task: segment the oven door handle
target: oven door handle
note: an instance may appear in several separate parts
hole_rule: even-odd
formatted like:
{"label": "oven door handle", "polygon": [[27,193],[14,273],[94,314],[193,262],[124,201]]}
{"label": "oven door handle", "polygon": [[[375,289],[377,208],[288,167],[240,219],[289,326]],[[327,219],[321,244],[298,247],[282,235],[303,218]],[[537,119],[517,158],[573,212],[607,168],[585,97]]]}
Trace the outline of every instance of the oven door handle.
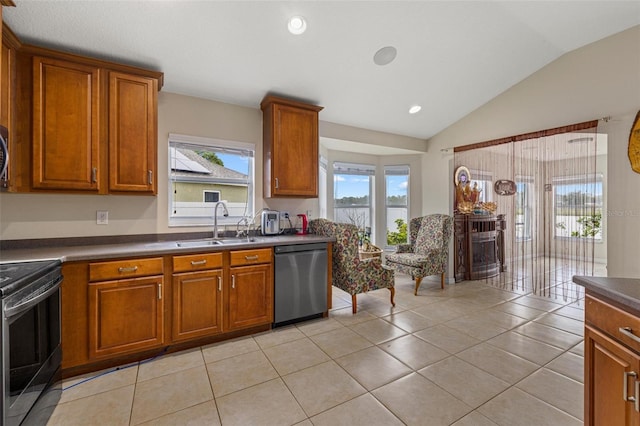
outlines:
{"label": "oven door handle", "polygon": [[56,291],[60,288],[60,284],[62,281],[62,277],[58,277],[52,287],[43,292],[35,297],[35,298],[27,300],[17,305],[9,307],[4,309],[5,318],[9,319],[19,314],[24,311],[29,309],[47,298]]}

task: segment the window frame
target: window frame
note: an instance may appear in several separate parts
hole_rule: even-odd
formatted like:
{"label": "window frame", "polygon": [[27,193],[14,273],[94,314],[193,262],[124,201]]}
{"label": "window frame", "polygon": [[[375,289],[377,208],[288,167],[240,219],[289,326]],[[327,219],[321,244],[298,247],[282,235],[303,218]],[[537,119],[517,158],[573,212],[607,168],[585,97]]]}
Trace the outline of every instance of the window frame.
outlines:
{"label": "window frame", "polygon": [[[337,214],[339,210],[356,209],[368,209],[368,224],[365,216],[364,231],[366,235],[372,238],[375,234],[375,212],[374,208],[375,204],[375,183],[376,165],[361,163],[356,163],[337,161],[333,161],[333,171],[334,191],[333,196],[334,220],[338,221],[341,216]],[[338,206],[336,197],[337,191],[336,192],[337,181],[336,177],[341,175],[348,176],[367,176],[369,189],[368,200],[368,204],[362,205]]]}
{"label": "window frame", "polygon": [[[390,249],[395,247],[398,245],[389,245],[387,235],[389,231],[388,223],[389,211],[390,208],[404,208],[406,212],[405,219],[408,228],[409,223],[410,201],[410,193],[411,171],[410,165],[406,164],[407,165],[385,165],[383,170],[384,180],[384,204],[385,236],[384,245],[385,249]],[[407,176],[406,201],[405,205],[399,204],[389,204],[388,202],[389,194],[388,196],[387,177],[390,176]],[[407,239],[404,243],[408,243],[409,235],[407,235]],[[406,171],[406,174],[401,174],[396,172],[403,172]],[[386,173],[389,171],[397,173]]]}
{"label": "window frame", "polygon": [[[229,225],[239,223],[244,217],[252,218],[255,210],[255,164],[256,148],[255,144],[243,142],[170,133],[168,140],[168,158],[167,162],[168,176],[167,201],[168,227],[177,227],[213,226],[214,220],[212,207],[210,216],[174,216],[174,182],[197,183],[214,183],[246,187],[248,192],[246,202],[237,208],[243,208],[243,214],[233,214],[234,209],[230,209],[230,214],[227,218],[219,214],[218,225]],[[177,177],[172,168],[172,158],[171,149],[182,147],[193,150],[199,148],[219,153],[224,152],[241,155],[246,154],[248,161],[248,172],[245,179],[221,178],[207,178],[203,176],[185,177]],[[227,201],[220,194],[220,201]],[[217,191],[213,190],[203,189],[202,191]],[[203,193],[203,205],[204,203],[204,192]],[[207,204],[214,204],[207,201]]]}
{"label": "window frame", "polygon": [[524,205],[523,207],[525,211],[523,217],[524,235],[521,237],[518,236],[517,229],[518,223],[515,219],[517,214],[518,208],[519,191],[516,192],[515,197],[516,195],[514,206],[514,220],[515,238],[517,242],[521,242],[530,241],[534,232],[533,227],[533,220],[535,216],[534,212],[536,208],[535,203],[535,179],[533,176],[517,175],[515,178],[516,187],[522,183],[527,189],[524,195]]}
{"label": "window frame", "polygon": [[[604,207],[604,175],[601,171],[587,175],[556,176],[552,177],[552,206],[553,210],[552,213],[554,221],[553,232],[553,239],[560,239],[575,240],[586,239],[590,239],[596,243],[600,243],[604,241],[604,229],[603,225]],[[600,230],[595,236],[567,235],[558,235],[559,224],[558,220],[557,189],[560,186],[565,186],[568,185],[581,185],[586,187],[593,185],[594,194],[596,186],[600,185],[602,194],[600,198],[600,204],[595,202],[593,208],[593,213],[600,213]],[[587,213],[576,216],[587,216]],[[597,199],[597,195],[593,196]],[[582,209],[586,209],[583,205]],[[566,207],[571,208],[571,205]]]}

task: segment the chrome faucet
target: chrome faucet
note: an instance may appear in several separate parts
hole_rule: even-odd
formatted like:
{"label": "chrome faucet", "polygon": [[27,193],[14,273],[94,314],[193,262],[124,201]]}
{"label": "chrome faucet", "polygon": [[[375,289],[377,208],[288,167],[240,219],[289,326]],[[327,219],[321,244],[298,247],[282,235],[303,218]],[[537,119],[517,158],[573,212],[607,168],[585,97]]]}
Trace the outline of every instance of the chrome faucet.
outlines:
{"label": "chrome faucet", "polygon": [[218,238],[218,225],[217,221],[218,217],[218,206],[222,204],[223,210],[223,216],[228,218],[229,214],[226,205],[223,201],[217,201],[214,207],[214,223],[213,238],[216,239]]}

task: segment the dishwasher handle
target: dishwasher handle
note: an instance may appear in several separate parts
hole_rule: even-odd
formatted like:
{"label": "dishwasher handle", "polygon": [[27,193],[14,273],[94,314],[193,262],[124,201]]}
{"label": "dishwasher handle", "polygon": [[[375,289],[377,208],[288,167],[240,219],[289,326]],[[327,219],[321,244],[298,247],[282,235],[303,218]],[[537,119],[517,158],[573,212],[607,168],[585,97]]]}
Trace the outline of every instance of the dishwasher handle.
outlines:
{"label": "dishwasher handle", "polygon": [[274,249],[275,255],[292,253],[301,252],[315,251],[322,250],[326,251],[328,243],[309,243],[307,244],[301,244],[289,245],[275,246]]}

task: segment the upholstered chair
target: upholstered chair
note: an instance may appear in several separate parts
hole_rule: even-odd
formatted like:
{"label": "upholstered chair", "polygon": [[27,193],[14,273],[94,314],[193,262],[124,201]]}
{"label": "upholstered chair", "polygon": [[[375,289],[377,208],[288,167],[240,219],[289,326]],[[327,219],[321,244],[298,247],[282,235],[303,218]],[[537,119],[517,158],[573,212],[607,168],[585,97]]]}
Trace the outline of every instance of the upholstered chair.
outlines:
{"label": "upholstered chair", "polygon": [[414,295],[417,295],[423,277],[439,274],[441,275],[441,288],[444,288],[444,281],[448,263],[449,241],[451,237],[453,224],[453,217],[442,214],[435,214],[411,219],[409,224],[410,238],[409,244],[402,244],[398,246],[396,252],[385,256],[386,265],[393,268],[397,271],[410,275],[415,281]]}
{"label": "upholstered chair", "polygon": [[314,234],[336,237],[336,241],[333,245],[332,260],[332,285],[352,295],[352,313],[357,313],[357,294],[384,288],[389,289],[391,305],[395,307],[394,296],[395,292],[394,283],[394,271],[383,264],[380,258],[360,259],[358,251],[358,229],[354,224],[337,223],[324,219],[314,219],[309,222],[309,231]]}

